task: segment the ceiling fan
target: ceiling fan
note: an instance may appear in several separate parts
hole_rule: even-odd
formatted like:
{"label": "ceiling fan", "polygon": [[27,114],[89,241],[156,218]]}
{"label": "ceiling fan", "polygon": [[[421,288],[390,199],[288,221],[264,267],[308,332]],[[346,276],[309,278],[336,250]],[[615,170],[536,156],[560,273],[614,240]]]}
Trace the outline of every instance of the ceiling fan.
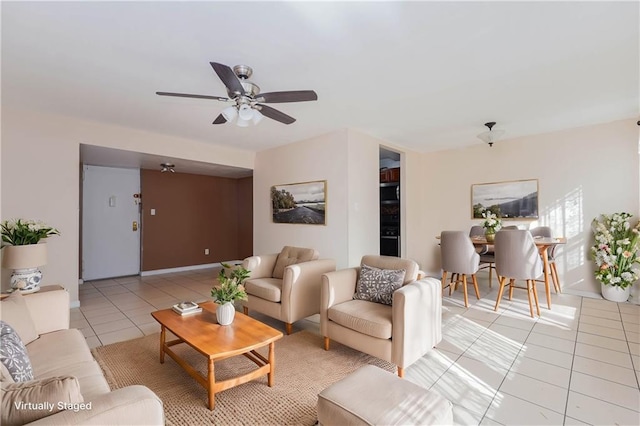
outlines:
{"label": "ceiling fan", "polygon": [[233,102],[234,104],[224,109],[214,120],[212,124],[221,124],[232,121],[237,118],[236,125],[246,128],[250,123],[258,124],[264,116],[285,124],[290,124],[296,121],[295,118],[262,103],[279,103],[309,101],[317,101],[317,94],[312,90],[270,92],[261,94],[259,86],[249,80],[253,71],[251,67],[244,65],[235,65],[232,70],[229,66],[211,61],[210,64],[227,89],[228,97],[224,97],[205,95],[163,92],[156,92],[156,95],[218,100],[224,102]]}

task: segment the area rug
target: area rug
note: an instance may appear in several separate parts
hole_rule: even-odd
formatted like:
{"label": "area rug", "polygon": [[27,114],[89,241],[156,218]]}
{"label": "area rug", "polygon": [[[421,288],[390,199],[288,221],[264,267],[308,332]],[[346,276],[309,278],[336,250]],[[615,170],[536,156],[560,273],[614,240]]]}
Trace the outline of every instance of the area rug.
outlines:
{"label": "area rug", "polygon": [[[174,425],[218,424],[287,425],[313,425],[316,421],[317,393],[365,364],[372,364],[389,371],[395,371],[395,367],[391,364],[334,342],[329,351],[324,351],[321,337],[309,331],[300,331],[276,341],[275,385],[268,388],[266,376],[216,394],[215,409],[211,412],[207,407],[207,392],[172,359],[166,356],[164,365],[159,363],[159,334],[95,348],[93,354],[103,370],[112,390],[135,384],[145,385],[155,392],[163,402],[167,424]],[[251,370],[256,366],[243,355],[215,363],[216,380],[222,380]],[[206,372],[206,359],[186,344],[171,347],[200,372]],[[267,355],[266,348],[261,353]]]}

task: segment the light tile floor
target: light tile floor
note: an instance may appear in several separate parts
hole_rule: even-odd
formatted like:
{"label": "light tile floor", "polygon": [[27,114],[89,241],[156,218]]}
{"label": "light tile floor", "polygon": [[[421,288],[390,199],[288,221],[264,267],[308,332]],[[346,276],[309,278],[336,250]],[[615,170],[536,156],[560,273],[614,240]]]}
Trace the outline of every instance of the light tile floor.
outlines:
{"label": "light tile floor", "polygon": [[[406,379],[438,392],[454,403],[454,419],[457,424],[507,425],[516,424],[591,425],[640,424],[640,306],[625,303],[621,304],[566,294],[552,294],[552,309],[548,311],[542,283],[539,288],[541,311],[540,318],[531,319],[525,292],[516,290],[512,301],[503,300],[497,313],[493,311],[497,292],[496,283],[491,290],[485,275],[480,273],[481,300],[476,300],[470,287],[470,308],[464,308],[461,290],[443,299],[443,340],[436,348],[406,370]],[[182,300],[202,301],[208,299],[217,269],[142,277],[128,277],[90,282],[80,285],[80,307],[71,311],[71,326],[82,330],[90,346],[94,347],[159,332],[160,328],[150,315],[152,311],[169,307]],[[304,328],[319,333],[318,318],[314,316],[294,324],[294,331]],[[257,313],[250,314],[282,331],[284,324]]]}

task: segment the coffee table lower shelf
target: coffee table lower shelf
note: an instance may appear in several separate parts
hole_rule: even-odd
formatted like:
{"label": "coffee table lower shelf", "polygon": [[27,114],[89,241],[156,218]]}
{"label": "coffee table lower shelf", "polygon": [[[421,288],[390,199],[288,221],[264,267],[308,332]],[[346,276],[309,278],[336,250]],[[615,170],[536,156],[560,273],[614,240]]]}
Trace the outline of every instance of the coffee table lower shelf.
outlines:
{"label": "coffee table lower shelf", "polygon": [[[236,313],[235,321],[230,326],[221,326],[217,324],[215,313],[215,305],[212,301],[200,304],[204,311],[187,317],[182,317],[169,309],[153,312],[152,315],[161,325],[159,356],[161,365],[165,360],[165,354],[170,357],[201,385],[208,391],[208,406],[211,411],[215,406],[215,397],[217,393],[266,375],[269,388],[274,385],[275,367],[275,342],[283,336],[281,332],[240,313]],[[257,365],[257,369],[239,376],[216,382],[215,377],[215,362],[239,355],[243,355]],[[206,377],[170,348],[181,343],[187,344],[208,360]],[[167,341],[167,330],[177,336],[176,340]],[[266,357],[256,351],[268,346],[268,353]]]}
{"label": "coffee table lower shelf", "polygon": [[160,363],[164,363],[165,357],[165,353],[171,357],[177,363],[192,377],[208,391],[208,405],[210,410],[213,410],[215,406],[215,394],[238,385],[242,384],[263,376],[267,375],[268,386],[272,387],[274,383],[275,349],[275,342],[268,343],[269,353],[268,358],[253,350],[242,354],[256,364],[258,368],[246,374],[222,381],[216,382],[214,360],[210,357],[208,361],[207,377],[206,378],[169,348],[172,346],[186,342],[180,338],[166,342],[166,328],[162,326],[161,337],[161,342]]}

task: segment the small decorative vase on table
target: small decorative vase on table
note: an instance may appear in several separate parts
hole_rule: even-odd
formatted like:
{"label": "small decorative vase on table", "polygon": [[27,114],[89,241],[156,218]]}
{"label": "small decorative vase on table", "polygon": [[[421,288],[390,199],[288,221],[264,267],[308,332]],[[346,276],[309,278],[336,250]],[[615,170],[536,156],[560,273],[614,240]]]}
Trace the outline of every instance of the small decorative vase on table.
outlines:
{"label": "small decorative vase on table", "polygon": [[638,255],[640,248],[640,221],[633,228],[630,223],[631,214],[622,212],[609,215],[603,214],[593,220],[592,225],[595,242],[591,249],[592,257],[596,265],[595,277],[601,284],[601,290],[603,298],[616,302],[626,302],[630,295],[631,286],[638,280],[638,271],[633,265],[640,262]]}
{"label": "small decorative vase on table", "polygon": [[235,305],[231,302],[226,302],[226,303],[218,305],[216,309],[216,313],[217,321],[220,325],[228,325],[232,323],[234,319],[235,315]]}
{"label": "small decorative vase on table", "polygon": [[501,222],[497,215],[490,211],[486,210],[481,214],[485,219],[482,225],[485,230],[485,237],[487,242],[493,243],[495,240],[495,234],[501,227]]}
{"label": "small decorative vase on table", "polygon": [[242,282],[249,277],[250,272],[241,266],[233,266],[222,263],[222,268],[217,278],[219,285],[212,288],[211,293],[214,300],[218,305],[216,312],[217,322],[221,325],[230,325],[233,321],[235,317],[235,307],[233,302],[236,300],[247,300],[247,296]]}
{"label": "small decorative vase on table", "polygon": [[60,235],[59,231],[40,222],[31,220],[16,219],[4,221],[0,224],[3,248],[2,267],[14,270],[10,280],[12,291],[18,291],[25,294],[36,292],[40,289],[40,283],[42,279],[42,272],[37,268],[47,263],[47,246],[42,240],[51,235]]}

